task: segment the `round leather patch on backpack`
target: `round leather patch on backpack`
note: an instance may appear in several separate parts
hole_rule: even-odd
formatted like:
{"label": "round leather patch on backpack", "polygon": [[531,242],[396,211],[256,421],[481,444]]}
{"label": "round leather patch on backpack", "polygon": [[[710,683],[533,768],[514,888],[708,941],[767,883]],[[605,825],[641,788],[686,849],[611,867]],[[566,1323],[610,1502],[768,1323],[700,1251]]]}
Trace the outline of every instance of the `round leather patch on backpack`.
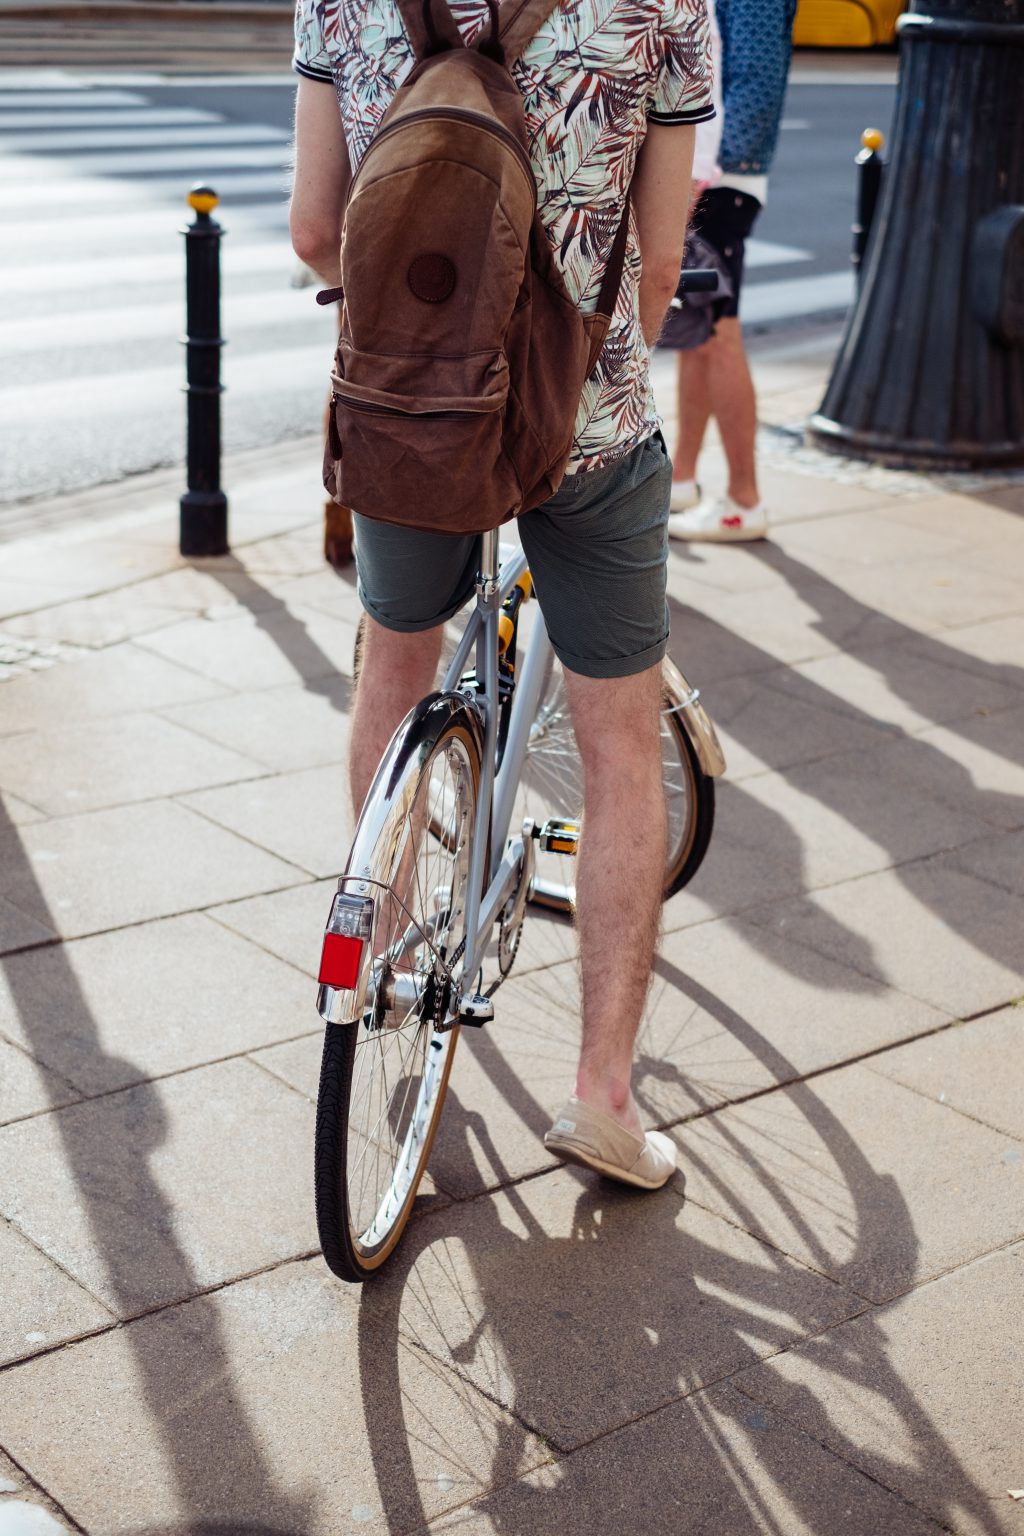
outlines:
{"label": "round leather patch on backpack", "polygon": [[413,294],[424,302],[437,303],[446,300],[453,292],[456,282],[456,269],[450,258],[438,253],[426,253],[418,256],[411,262],[407,272],[407,282]]}

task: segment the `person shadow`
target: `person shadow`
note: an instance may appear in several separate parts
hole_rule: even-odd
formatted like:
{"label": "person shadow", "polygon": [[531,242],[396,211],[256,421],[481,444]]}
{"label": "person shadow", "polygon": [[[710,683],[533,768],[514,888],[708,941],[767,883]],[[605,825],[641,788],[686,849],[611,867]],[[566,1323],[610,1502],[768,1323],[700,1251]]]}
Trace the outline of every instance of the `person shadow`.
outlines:
{"label": "person shadow", "polygon": [[[383,1519],[394,1536],[436,1517],[411,1430],[417,1412],[399,1365],[409,1347],[449,1370],[478,1393],[481,1444],[497,1403],[504,1409],[488,1470],[465,1473],[462,1505],[442,1526],[529,1536],[613,1528],[630,1534],[669,1529],[698,1532],[887,1531],[906,1536],[942,1527],[996,1534],[1002,1527],[987,1494],[973,1482],[946,1436],[889,1358],[886,1323],[898,1301],[874,1307],[852,1282],[882,1247],[912,1270],[919,1248],[910,1211],[894,1178],[877,1170],[811,1084],[797,1081],[785,1091],[792,1118],[779,1124],[779,1147],[792,1140],[793,1120],[836,1171],[830,1200],[851,1231],[842,1252],[832,1250],[800,1214],[796,1192],[771,1156],[770,1139],[756,1170],[757,1200],[788,1214],[812,1249],[803,1264],[748,1234],[758,1229],[746,1195],[730,1185],[687,1128],[681,1136],[682,1167],[710,1182],[722,1207],[718,1216],[688,1200],[682,1170],[663,1191],[642,1196],[577,1169],[549,1168],[518,1182],[505,1165],[480,1109],[460,1099],[457,1072],[444,1109],[446,1150],[482,1151],[491,1172],[478,1195],[414,1217],[387,1269],[361,1289],[358,1336],[359,1381]],[[872,1445],[870,1462],[811,1387],[804,1385],[781,1413],[757,1389],[765,1360],[809,1337],[815,1340],[814,1367],[897,1419],[891,1452]],[[677,971],[672,980],[783,1081],[797,1077],[795,1067],[740,1015]],[[541,1137],[550,1120],[525,1083],[516,1083],[513,1107],[531,1134]],[[726,1148],[749,1163],[749,1151],[722,1125]],[[508,1094],[509,1076],[498,1072],[493,1084]],[[841,1324],[856,1316],[855,1337]]]}
{"label": "person shadow", "polygon": [[[137,1067],[105,1050],[99,1024],[81,988],[64,944],[47,944],[48,985],[77,1022],[79,1052],[88,1056],[96,1078],[134,1083],[120,1099],[120,1114],[93,1115],[88,1102],[68,1106],[63,1082],[52,1074],[43,1074],[56,1112],[51,1117],[60,1157],[70,1176],[72,1219],[83,1223],[86,1241],[99,1266],[98,1291],[111,1320],[138,1318],[154,1306],[188,1298],[188,1335],[202,1347],[181,1347],[161,1328],[140,1322],[118,1329],[140,1397],[138,1422],[153,1425],[180,1518],[165,1526],[131,1527],[140,1536],[295,1536],[309,1527],[310,1503],[280,1485],[233,1381],[232,1357],[215,1293],[211,1294],[176,1235],[176,1213],[153,1167],[169,1130],[159,1084],[140,1080]],[[49,1014],[25,951],[0,959],[23,1045],[36,1061],[46,1061]],[[7,887],[44,920],[49,909],[17,833],[0,799],[0,840]],[[209,1512],[227,1507],[234,1511],[230,1522],[218,1522]]]}
{"label": "person shadow", "polygon": [[[871,637],[872,643],[851,652],[857,662],[876,671],[885,687],[925,721],[918,730],[876,719],[864,708],[708,617],[674,603],[673,646],[691,680],[700,682],[703,666],[717,668],[725,694],[732,679],[745,678],[759,708],[743,703],[723,722],[734,739],[795,792],[825,811],[839,841],[848,827],[856,841],[828,867],[827,827],[803,835],[797,822],[769,803],[754,779],[722,782],[715,836],[692,892],[716,914],[742,918],[745,911],[788,902],[777,920],[744,923],[744,940],[757,947],[786,920],[786,931],[863,975],[866,988],[886,984],[885,966],[870,939],[852,928],[824,903],[799,913],[792,900],[857,876],[889,871],[926,910],[985,957],[1012,971],[1019,969],[1019,940],[1010,923],[994,923],[988,904],[965,900],[958,872],[1020,896],[1020,887],[993,868],[992,851],[1001,836],[1024,828],[1024,795],[981,785],[954,753],[956,739],[1015,765],[1024,764],[1024,669],[1012,663],[989,663],[880,614],[777,546],[744,551],[780,574],[803,604],[818,613],[811,626],[842,652],[855,636]],[[836,745],[808,758],[798,750],[802,723],[810,709],[817,721],[835,721]],[[948,709],[953,682],[966,700],[975,692],[994,703]],[[671,929],[689,900],[685,892],[666,908],[666,926]],[[715,681],[701,691],[714,719]],[[941,725],[946,741],[927,739],[927,723]]]}

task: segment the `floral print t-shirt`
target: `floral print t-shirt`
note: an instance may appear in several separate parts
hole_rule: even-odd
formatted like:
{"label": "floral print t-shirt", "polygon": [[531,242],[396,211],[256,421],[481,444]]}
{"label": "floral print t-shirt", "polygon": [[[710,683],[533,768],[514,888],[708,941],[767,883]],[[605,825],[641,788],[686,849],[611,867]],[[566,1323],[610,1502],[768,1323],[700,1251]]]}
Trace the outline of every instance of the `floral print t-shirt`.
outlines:
{"label": "floral print t-shirt", "polygon": [[[511,70],[524,98],[530,153],[538,188],[538,207],[570,294],[585,314],[595,312],[601,283],[647,124],[695,124],[713,116],[709,28],[704,0],[561,0]],[[414,56],[394,0],[296,0],[294,69],[303,76],[334,83],[352,168],[358,164],[394,94],[414,65]],[[649,356],[640,325],[637,295],[642,261],[632,218],[625,267],[612,325],[596,369],[585,385],[578,412],[570,472],[600,468],[632,450],[659,426],[649,374]],[[471,43],[490,20],[486,0],[451,0],[450,8],[466,41]]]}

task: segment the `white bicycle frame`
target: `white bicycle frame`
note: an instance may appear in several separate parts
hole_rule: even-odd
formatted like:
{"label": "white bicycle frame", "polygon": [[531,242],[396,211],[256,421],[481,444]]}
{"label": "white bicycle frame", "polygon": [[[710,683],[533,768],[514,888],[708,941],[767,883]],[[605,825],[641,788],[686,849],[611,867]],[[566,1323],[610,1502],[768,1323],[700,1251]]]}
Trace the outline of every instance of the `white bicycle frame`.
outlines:
{"label": "white bicycle frame", "polygon": [[[517,652],[515,684],[500,768],[496,764],[499,722],[499,621],[503,604],[528,567],[523,550],[506,545],[503,564],[497,530],[483,534],[475,603],[434,705],[473,709],[482,728],[483,748],[466,902],[465,948],[462,974],[469,986],[480,971],[495,924],[513,897],[512,925],[522,916],[533,871],[535,848],[530,826],[510,834],[511,817],[532,730],[549,682],[553,650],[538,604],[527,646]],[[369,791],[357,832],[366,862],[357,868],[350,863],[339,881],[339,894],[376,901],[412,807],[413,779],[405,800],[392,799],[387,768],[413,728],[415,711],[399,728]],[[663,663],[671,680],[672,708],[686,729],[703,772],[714,777],[724,772],[724,759],[712,724],[694,689],[668,659]],[[353,1023],[361,1017],[370,978],[370,952],[367,946],[356,984],[334,986],[321,980],[317,1007],[326,1022]],[[494,1014],[489,1000],[464,987],[457,1002],[463,1022],[483,1022]],[[473,689],[460,687],[471,655],[476,665]]]}
{"label": "white bicycle frame", "polygon": [[[484,747],[477,806],[478,812],[470,869],[466,919],[467,944],[464,974],[470,978],[479,972],[495,921],[517,887],[525,859],[531,856],[520,833],[509,839],[511,815],[531,729],[548,682],[553,653],[541,613],[537,612],[525,658],[517,668],[508,729],[499,769],[496,764],[499,705],[498,676],[499,654],[498,623],[502,605],[528,566],[523,550],[507,546],[501,564],[498,531],[482,534],[480,568],[476,586],[477,600],[443,682],[443,692],[457,692],[468,660],[475,647],[476,688],[470,698],[483,715]],[[483,813],[489,815],[490,838],[480,835]],[[491,851],[489,867],[484,868],[488,846]]]}

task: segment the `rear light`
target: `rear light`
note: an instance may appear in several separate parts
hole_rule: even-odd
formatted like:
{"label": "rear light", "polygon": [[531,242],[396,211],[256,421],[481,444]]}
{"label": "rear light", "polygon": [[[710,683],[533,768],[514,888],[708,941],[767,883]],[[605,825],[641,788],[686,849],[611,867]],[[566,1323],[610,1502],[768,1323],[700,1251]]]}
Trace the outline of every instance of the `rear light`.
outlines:
{"label": "rear light", "polygon": [[319,976],[319,983],[340,990],[350,990],[358,985],[364,947],[370,937],[373,911],[373,900],[337,893],[334,898],[324,937]]}

